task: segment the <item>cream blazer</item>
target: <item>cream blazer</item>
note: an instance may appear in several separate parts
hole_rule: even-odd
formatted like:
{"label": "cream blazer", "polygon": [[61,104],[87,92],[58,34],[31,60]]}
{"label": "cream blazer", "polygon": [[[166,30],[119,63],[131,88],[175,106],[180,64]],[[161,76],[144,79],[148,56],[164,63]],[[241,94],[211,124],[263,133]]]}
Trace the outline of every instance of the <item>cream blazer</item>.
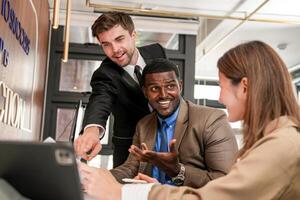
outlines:
{"label": "cream blazer", "polygon": [[294,126],[296,125],[284,115],[277,120],[273,121],[267,126],[264,137],[255,143],[252,148],[247,151],[233,167],[229,173],[225,176],[210,182],[205,186],[199,189],[194,189],[186,187],[170,187],[157,185],[152,188],[147,199],[154,200],[174,200],[178,199],[185,200],[197,200],[201,199],[206,200],[268,200],[272,199],[289,200],[300,200],[300,134]]}

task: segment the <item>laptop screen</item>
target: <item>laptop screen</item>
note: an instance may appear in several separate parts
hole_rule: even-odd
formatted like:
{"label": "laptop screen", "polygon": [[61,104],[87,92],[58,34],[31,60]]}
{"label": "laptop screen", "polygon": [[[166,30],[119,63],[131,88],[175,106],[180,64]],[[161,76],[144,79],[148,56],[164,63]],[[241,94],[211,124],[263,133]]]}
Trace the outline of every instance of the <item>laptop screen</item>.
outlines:
{"label": "laptop screen", "polygon": [[73,148],[71,144],[59,143],[46,143],[24,142],[16,142],[0,141],[0,177],[4,179],[16,189],[20,193],[24,196],[31,199],[58,200],[62,199],[67,200],[83,200],[81,185]]}

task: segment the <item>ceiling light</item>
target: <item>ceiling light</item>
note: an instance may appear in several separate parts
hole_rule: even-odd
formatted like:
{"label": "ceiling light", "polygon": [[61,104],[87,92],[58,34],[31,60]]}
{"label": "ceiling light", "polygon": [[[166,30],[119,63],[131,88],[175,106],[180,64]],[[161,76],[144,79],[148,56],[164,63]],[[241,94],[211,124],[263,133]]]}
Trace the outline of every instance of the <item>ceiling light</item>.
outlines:
{"label": "ceiling light", "polygon": [[288,44],[286,43],[279,43],[277,46],[278,49],[281,50],[285,50],[287,48]]}

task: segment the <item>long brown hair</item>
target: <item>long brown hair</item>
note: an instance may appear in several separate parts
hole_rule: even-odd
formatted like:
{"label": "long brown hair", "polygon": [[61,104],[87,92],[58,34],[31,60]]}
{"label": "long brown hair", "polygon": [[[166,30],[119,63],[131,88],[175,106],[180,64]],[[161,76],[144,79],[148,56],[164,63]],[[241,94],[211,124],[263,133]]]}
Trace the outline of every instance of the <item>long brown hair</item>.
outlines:
{"label": "long brown hair", "polygon": [[243,120],[244,145],[239,154],[241,156],[257,141],[263,137],[263,133],[268,123],[273,120],[283,115],[288,115],[300,128],[300,120],[299,107],[293,89],[290,75],[285,64],[276,52],[268,45],[260,41],[253,41],[239,45],[225,53],[218,61],[218,68],[227,78],[231,79],[233,85],[239,84],[243,77],[247,77],[248,81],[247,92],[247,99],[244,117]]}

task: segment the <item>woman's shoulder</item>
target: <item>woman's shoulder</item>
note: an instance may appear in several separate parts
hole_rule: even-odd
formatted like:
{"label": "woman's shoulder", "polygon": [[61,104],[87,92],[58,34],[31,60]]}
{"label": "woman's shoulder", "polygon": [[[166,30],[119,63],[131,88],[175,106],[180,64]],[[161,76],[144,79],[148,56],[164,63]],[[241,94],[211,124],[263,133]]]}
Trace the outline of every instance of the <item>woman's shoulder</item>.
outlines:
{"label": "woman's shoulder", "polygon": [[268,165],[273,165],[278,167],[283,170],[290,170],[289,174],[293,174],[293,172],[299,171],[300,167],[298,163],[300,162],[300,134],[295,127],[291,126],[283,127],[274,130],[269,134],[258,141],[244,154],[243,158],[250,157],[254,158],[257,157],[257,159],[262,161]]}

